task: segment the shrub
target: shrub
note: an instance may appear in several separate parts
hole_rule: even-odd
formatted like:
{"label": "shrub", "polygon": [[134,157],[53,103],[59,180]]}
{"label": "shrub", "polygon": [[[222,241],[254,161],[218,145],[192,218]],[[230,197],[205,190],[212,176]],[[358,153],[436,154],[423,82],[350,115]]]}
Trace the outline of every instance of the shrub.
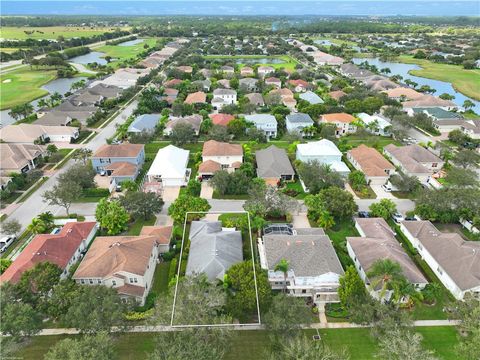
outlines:
{"label": "shrub", "polygon": [[151,317],[153,315],[153,311],[154,309],[153,308],[143,312],[131,312],[126,314],[125,316],[126,320],[131,321],[135,321],[144,320]]}

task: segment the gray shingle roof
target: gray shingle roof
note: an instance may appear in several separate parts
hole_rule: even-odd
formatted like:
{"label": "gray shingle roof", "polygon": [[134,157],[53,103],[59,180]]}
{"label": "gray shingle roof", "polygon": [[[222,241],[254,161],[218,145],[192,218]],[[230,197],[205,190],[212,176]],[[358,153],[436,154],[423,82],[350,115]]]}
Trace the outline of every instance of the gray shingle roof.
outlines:
{"label": "gray shingle roof", "polygon": [[140,132],[144,130],[149,131],[150,131],[154,130],[159,120],[160,116],[160,114],[145,114],[138,116],[130,125],[127,132]]}
{"label": "gray shingle roof", "polygon": [[286,120],[291,123],[310,123],[312,126],[314,122],[313,121],[309,115],[305,113],[294,113],[296,114],[291,114],[286,116]]}
{"label": "gray shingle roof", "polygon": [[210,281],[218,279],[223,281],[225,272],[233,265],[243,260],[242,241],[241,231],[223,231],[221,221],[207,222],[209,221],[192,221],[189,235],[190,239],[190,248],[186,271],[186,275],[205,273]]}
{"label": "gray shingle roof", "polygon": [[283,175],[290,175],[294,176],[295,173],[293,168],[284,149],[280,149],[273,145],[265,149],[256,151],[257,172],[257,176],[261,178],[279,178]]}
{"label": "gray shingle roof", "polygon": [[322,229],[311,230],[309,235],[302,235],[300,229],[296,235],[265,235],[263,238],[267,262],[269,270],[274,270],[275,266],[280,260],[284,259],[288,261],[290,269],[294,271],[295,276],[306,277],[311,276],[313,277],[328,273],[335,273],[341,275],[344,273],[343,269],[328,236],[324,234]]}

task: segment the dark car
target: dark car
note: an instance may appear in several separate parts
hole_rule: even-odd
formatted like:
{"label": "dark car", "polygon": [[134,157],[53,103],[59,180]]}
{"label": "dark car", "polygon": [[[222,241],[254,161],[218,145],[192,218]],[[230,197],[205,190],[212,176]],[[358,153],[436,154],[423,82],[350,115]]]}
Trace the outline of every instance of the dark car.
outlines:
{"label": "dark car", "polygon": [[369,212],[365,211],[359,211],[358,213],[358,217],[361,218],[369,218],[370,216]]}

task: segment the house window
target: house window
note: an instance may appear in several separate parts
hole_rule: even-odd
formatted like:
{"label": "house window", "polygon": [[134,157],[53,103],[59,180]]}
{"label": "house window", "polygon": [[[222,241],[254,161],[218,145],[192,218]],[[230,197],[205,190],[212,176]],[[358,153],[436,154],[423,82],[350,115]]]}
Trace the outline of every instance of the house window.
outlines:
{"label": "house window", "polygon": [[439,267],[437,267],[437,272],[441,275],[443,275],[443,272],[441,268]]}
{"label": "house window", "polygon": [[306,289],[302,289],[302,294],[306,294]]}
{"label": "house window", "polygon": [[116,280],[112,280],[112,285],[115,286],[116,286]]}
{"label": "house window", "polygon": [[100,284],[103,282],[101,280],[97,280],[97,283]]}
{"label": "house window", "polygon": [[432,163],[432,167],[434,168],[438,166],[438,163]]}
{"label": "house window", "polygon": [[93,281],[93,279],[89,279],[89,283],[91,284],[95,283]]}
{"label": "house window", "polygon": [[83,279],[81,279],[80,282],[81,284],[85,284],[85,280]]}

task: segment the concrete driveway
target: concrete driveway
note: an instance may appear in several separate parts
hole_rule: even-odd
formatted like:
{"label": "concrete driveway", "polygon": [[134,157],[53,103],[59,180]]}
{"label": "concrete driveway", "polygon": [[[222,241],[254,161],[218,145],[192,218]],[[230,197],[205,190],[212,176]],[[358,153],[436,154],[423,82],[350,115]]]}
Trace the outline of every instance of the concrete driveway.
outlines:
{"label": "concrete driveway", "polygon": [[378,199],[398,199],[390,192],[386,192],[381,185],[370,185],[370,186],[377,196]]}
{"label": "concrete driveway", "polygon": [[292,217],[292,221],[294,228],[309,228],[311,227],[306,213],[300,213],[297,215],[293,215]]}
{"label": "concrete driveway", "polygon": [[212,199],[213,195],[213,188],[207,181],[203,181],[201,184],[201,190],[200,197],[207,200]]}
{"label": "concrete driveway", "polygon": [[164,202],[172,202],[176,200],[178,198],[180,190],[180,186],[169,186],[163,188],[163,192],[162,197]]}

